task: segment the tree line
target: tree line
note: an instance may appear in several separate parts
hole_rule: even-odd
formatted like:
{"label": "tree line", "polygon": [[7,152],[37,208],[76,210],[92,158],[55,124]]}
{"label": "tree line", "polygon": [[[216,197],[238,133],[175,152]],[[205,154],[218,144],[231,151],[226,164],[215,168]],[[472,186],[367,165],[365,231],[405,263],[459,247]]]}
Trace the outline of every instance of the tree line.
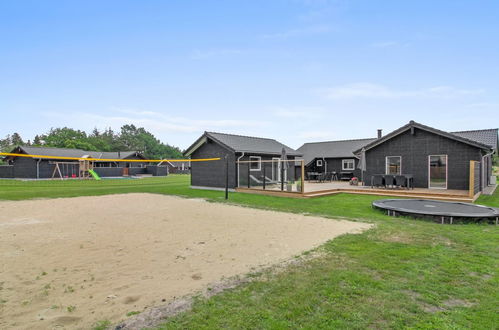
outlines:
{"label": "tree line", "polygon": [[9,152],[18,146],[36,146],[79,149],[90,151],[141,151],[147,159],[182,158],[182,151],[177,147],[162,143],[152,134],[142,127],[137,127],[132,124],[122,126],[119,132],[115,132],[110,128],[101,131],[96,128],[88,134],[84,131],[66,127],[60,128],[53,128],[48,132],[44,134],[36,135],[32,141],[28,140],[24,141],[19,133],[8,134],[4,139],[0,139],[0,150],[3,152]]}

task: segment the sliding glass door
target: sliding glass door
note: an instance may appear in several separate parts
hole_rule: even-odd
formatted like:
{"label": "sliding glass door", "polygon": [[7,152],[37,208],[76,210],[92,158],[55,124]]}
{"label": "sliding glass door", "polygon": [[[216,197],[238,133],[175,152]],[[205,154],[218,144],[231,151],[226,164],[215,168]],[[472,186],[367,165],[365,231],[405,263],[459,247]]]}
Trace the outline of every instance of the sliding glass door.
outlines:
{"label": "sliding glass door", "polygon": [[447,189],[447,155],[429,155],[429,188],[442,189]]}

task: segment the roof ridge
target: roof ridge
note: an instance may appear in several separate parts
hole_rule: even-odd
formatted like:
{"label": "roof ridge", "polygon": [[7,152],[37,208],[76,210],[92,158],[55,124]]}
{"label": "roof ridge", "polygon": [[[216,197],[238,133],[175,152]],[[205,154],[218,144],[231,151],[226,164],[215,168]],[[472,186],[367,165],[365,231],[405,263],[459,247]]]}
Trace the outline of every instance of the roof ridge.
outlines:
{"label": "roof ridge", "polygon": [[24,148],[34,148],[43,149],[41,148],[50,149],[57,149],[78,151],[89,152],[97,152],[102,153],[107,152],[111,153],[124,152],[140,152],[136,150],[129,150],[109,151],[97,151],[87,150],[76,148],[63,148],[59,147],[43,146],[37,146],[23,145],[19,145],[19,147]]}
{"label": "roof ridge", "polygon": [[359,141],[374,140],[378,138],[373,137],[375,138],[369,138],[355,139],[337,140],[324,141],[312,142],[307,142],[302,145],[309,144],[328,143],[335,142],[346,142]]}
{"label": "roof ridge", "polygon": [[491,128],[487,129],[479,129],[471,130],[457,131],[449,132],[452,133],[460,133],[475,132],[490,131],[494,131],[492,130],[496,131],[499,130],[499,128]]}
{"label": "roof ridge", "polygon": [[244,135],[228,133],[214,132],[210,131],[206,131],[206,133],[211,134],[217,134],[233,136],[248,138],[251,138],[265,140],[270,140],[278,142],[276,139],[260,137]]}

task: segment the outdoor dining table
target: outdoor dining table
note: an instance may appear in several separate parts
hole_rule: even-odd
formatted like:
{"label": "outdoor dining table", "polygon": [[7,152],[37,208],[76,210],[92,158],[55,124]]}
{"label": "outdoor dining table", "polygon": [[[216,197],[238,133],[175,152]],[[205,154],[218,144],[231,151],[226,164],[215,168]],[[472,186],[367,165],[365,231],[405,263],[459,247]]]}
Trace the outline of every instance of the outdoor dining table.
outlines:
{"label": "outdoor dining table", "polygon": [[[371,186],[379,186],[381,185],[387,188],[391,186],[394,187],[401,187],[403,186],[408,189],[414,189],[414,179],[412,174],[401,174],[397,175],[389,174],[376,174],[371,177]],[[402,185],[397,183],[396,177],[405,177],[404,184]],[[378,180],[375,179],[378,178]]]}
{"label": "outdoor dining table", "polygon": [[317,172],[308,172],[307,175],[309,181],[313,180],[315,180],[313,179],[318,180],[319,177],[321,173]]}

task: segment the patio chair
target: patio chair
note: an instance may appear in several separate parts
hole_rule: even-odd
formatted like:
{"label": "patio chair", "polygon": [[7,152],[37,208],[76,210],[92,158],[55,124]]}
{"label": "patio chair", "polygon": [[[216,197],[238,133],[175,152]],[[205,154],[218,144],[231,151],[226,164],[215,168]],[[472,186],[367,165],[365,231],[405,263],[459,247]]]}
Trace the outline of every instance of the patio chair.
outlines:
{"label": "patio chair", "polygon": [[405,175],[396,175],[395,178],[395,186],[398,188],[406,188],[408,189],[407,179]]}
{"label": "patio chair", "polygon": [[371,188],[376,187],[384,186],[384,182],[383,177],[382,175],[372,175],[371,178]]}
{"label": "patio chair", "polygon": [[332,173],[330,172],[326,172],[324,179],[324,181],[328,181],[331,182],[332,180]]}
{"label": "patio chair", "polygon": [[390,186],[394,186],[394,176],[392,175],[385,175],[383,176],[385,183],[384,181],[385,188],[389,188]]}

